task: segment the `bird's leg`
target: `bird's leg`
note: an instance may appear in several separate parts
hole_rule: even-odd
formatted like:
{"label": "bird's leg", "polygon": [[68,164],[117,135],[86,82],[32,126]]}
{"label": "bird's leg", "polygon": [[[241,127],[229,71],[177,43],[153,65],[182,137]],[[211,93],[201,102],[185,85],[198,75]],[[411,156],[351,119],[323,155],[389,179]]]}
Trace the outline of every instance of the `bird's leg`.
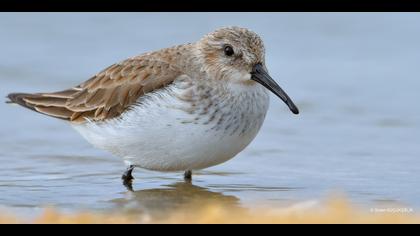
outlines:
{"label": "bird's leg", "polygon": [[132,171],[133,171],[135,167],[132,165],[130,165],[123,174],[122,176],[123,184],[129,191],[133,191],[132,184],[132,180],[135,178],[132,175]]}
{"label": "bird's leg", "polygon": [[132,176],[132,172],[135,167],[132,165],[130,165],[123,174],[121,178],[122,178],[123,182],[124,185],[127,186],[131,186],[132,180],[135,178]]}
{"label": "bird's leg", "polygon": [[184,172],[184,180],[188,182],[191,182],[192,178],[192,171],[190,170],[188,170]]}

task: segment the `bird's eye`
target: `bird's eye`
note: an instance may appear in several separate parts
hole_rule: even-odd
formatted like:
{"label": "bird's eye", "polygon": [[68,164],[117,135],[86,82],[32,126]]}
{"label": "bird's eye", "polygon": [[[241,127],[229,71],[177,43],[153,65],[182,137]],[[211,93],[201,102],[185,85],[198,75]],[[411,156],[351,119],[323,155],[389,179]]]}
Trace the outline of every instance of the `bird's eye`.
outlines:
{"label": "bird's eye", "polygon": [[224,48],[224,52],[226,56],[232,56],[234,54],[234,50],[233,50],[232,46],[228,45],[225,45]]}

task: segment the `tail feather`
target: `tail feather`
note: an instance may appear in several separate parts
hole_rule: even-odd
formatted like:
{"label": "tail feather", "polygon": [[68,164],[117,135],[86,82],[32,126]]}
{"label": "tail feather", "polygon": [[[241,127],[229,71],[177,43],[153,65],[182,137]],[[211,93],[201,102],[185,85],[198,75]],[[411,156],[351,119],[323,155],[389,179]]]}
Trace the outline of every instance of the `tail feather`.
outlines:
{"label": "tail feather", "polygon": [[22,106],[26,108],[30,109],[34,111],[36,111],[35,107],[29,104],[24,101],[24,98],[30,97],[34,97],[33,96],[32,94],[24,93],[10,93],[12,94],[8,94],[7,97],[10,100],[5,102],[8,103],[14,103]]}
{"label": "tail feather", "polygon": [[10,100],[5,103],[14,103],[22,106],[36,112],[46,115],[66,120],[70,120],[74,112],[71,111],[65,107],[66,96],[49,96],[49,94],[39,94],[17,93],[11,93],[6,97]]}

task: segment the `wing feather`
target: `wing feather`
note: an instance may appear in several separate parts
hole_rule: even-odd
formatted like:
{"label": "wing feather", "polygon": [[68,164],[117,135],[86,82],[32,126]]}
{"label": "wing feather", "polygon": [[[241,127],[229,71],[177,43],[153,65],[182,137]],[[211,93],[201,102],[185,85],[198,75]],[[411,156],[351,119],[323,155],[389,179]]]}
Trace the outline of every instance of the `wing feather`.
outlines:
{"label": "wing feather", "polygon": [[145,55],[128,59],[122,62],[110,66],[83,83],[73,88],[57,92],[49,93],[26,94],[20,93],[9,94],[9,99],[13,102],[28,108],[47,115],[79,123],[89,119],[95,121],[102,121],[116,117],[125,111],[143,95],[172,83],[182,72],[168,62],[150,57],[150,53]]}

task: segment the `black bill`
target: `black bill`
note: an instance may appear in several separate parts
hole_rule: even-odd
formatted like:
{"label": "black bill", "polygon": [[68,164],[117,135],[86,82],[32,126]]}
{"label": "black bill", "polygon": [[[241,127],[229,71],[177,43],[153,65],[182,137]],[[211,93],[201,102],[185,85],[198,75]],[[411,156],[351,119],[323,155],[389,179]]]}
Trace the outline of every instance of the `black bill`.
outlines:
{"label": "black bill", "polygon": [[295,114],[299,114],[299,110],[290,98],[283,90],[270,76],[265,70],[263,66],[260,64],[256,64],[253,68],[253,69],[251,73],[251,79],[259,83],[272,92],[284,101],[292,112]]}

